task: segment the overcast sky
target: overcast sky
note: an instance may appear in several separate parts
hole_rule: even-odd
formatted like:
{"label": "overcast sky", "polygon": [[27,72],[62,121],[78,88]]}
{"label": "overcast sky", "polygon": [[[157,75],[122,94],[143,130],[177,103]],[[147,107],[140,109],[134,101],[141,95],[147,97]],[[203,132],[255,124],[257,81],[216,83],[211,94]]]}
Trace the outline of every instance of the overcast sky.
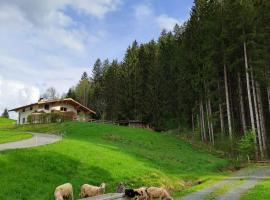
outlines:
{"label": "overcast sky", "polygon": [[171,30],[176,23],[181,24],[188,19],[193,0],[0,0],[0,110],[1,114],[5,107],[9,109],[22,105],[37,101],[39,97],[48,87],[53,86],[61,93],[65,92],[79,80],[83,71],[91,72],[91,67],[97,58],[122,59],[126,49],[135,39],[140,43],[148,41],[152,39],[157,39],[162,29]]}

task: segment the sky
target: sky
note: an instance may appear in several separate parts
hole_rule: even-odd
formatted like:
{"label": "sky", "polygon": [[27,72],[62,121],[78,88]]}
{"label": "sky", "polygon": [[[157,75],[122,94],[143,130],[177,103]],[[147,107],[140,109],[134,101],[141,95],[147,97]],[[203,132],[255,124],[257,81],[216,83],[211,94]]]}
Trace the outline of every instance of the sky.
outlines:
{"label": "sky", "polygon": [[[135,40],[141,43],[146,42],[159,37],[161,31],[164,29],[171,31],[176,23],[181,24],[188,19],[191,8],[193,4],[193,0],[0,0],[0,115],[5,108],[11,109],[23,105],[32,103],[37,101],[42,93],[49,87],[54,86],[60,94],[65,92],[79,81],[81,75],[85,70],[89,75],[95,61],[99,58],[103,60],[107,58],[110,60],[115,59],[121,60],[123,57],[128,46]],[[14,112],[11,116],[15,117]]]}

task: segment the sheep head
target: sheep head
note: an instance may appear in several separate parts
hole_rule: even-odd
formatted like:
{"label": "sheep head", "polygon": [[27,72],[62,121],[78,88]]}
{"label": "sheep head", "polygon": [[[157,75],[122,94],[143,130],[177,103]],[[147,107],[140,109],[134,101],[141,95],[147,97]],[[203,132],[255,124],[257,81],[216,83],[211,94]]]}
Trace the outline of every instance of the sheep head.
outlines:
{"label": "sheep head", "polygon": [[105,189],[106,185],[107,184],[103,183],[100,185],[101,192],[104,193],[105,193]]}
{"label": "sheep head", "polygon": [[54,197],[55,195],[55,200],[64,200],[64,199],[60,191],[56,191],[58,192],[55,192]]}

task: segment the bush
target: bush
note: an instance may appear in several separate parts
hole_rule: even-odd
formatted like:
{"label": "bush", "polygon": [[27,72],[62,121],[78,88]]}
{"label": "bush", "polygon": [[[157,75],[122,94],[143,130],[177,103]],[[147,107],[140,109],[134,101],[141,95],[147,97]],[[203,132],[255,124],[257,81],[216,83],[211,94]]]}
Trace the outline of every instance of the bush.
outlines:
{"label": "bush", "polygon": [[256,136],[254,132],[252,131],[247,131],[243,137],[242,137],[238,143],[238,149],[241,155],[245,157],[249,160],[250,157],[255,154],[255,149],[254,140]]}
{"label": "bush", "polygon": [[27,118],[27,122],[30,124],[37,123],[41,124],[48,123],[53,123],[60,122],[69,121],[73,119],[73,116],[71,114],[59,113],[54,112],[52,113],[44,113],[37,115],[29,115]]}

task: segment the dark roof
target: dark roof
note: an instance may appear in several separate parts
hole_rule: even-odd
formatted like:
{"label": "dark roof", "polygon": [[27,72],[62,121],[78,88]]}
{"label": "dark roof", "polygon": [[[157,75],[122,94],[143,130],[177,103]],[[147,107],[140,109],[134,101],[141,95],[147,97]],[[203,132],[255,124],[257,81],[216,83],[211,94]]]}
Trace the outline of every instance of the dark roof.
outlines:
{"label": "dark roof", "polygon": [[45,100],[39,101],[39,102],[23,106],[19,107],[9,110],[10,111],[16,111],[16,112],[20,110],[21,109],[37,105],[48,104],[53,103],[57,103],[57,102],[61,103],[61,102],[73,104],[73,105],[77,106],[83,110],[87,112],[89,112],[95,114],[97,113],[87,107],[74,100],[71,98],[66,98],[64,99],[47,100]]}

